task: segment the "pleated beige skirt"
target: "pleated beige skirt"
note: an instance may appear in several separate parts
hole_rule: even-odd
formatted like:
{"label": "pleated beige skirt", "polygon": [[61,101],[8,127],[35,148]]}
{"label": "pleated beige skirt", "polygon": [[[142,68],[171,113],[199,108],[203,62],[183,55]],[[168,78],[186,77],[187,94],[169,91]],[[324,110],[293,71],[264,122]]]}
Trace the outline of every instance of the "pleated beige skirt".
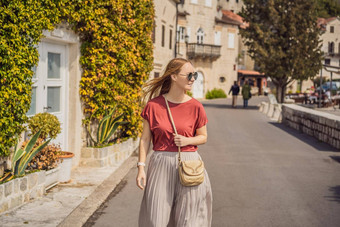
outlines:
{"label": "pleated beige skirt", "polygon": [[[156,151],[151,155],[147,173],[147,181],[141,205],[139,216],[139,227],[210,227],[212,218],[212,195],[210,181],[207,173],[205,170],[205,178],[203,183],[197,186],[190,187],[182,186],[179,179],[178,172],[178,152],[172,152]],[[196,160],[200,158],[198,152],[181,152],[181,160]]]}

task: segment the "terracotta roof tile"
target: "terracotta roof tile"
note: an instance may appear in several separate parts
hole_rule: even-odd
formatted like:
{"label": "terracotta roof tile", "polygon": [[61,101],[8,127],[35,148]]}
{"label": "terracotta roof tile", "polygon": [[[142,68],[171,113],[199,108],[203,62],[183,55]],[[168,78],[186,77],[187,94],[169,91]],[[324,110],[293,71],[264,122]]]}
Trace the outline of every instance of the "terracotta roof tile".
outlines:
{"label": "terracotta roof tile", "polygon": [[229,23],[238,25],[242,28],[244,28],[248,27],[248,23],[245,23],[242,17],[228,10],[222,10],[222,19],[219,20],[222,22]]}

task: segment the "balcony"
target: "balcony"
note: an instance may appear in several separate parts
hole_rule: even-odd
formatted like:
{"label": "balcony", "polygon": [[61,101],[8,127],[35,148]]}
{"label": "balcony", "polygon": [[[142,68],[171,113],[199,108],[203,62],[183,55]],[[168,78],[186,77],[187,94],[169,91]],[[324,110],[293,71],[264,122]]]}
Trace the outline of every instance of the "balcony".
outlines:
{"label": "balcony", "polygon": [[221,56],[221,46],[216,45],[204,44],[192,43],[188,43],[187,46],[187,55],[189,59],[200,58],[214,60]]}
{"label": "balcony", "polygon": [[325,54],[325,56],[330,57],[340,57],[340,49],[338,53],[334,52],[329,52]]}

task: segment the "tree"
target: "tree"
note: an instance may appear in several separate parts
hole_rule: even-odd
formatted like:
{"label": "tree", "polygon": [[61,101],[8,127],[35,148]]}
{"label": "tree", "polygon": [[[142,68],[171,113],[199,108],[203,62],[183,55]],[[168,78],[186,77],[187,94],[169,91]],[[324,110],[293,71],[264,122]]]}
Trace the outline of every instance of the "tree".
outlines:
{"label": "tree", "polygon": [[240,33],[248,49],[249,54],[259,68],[259,71],[264,73],[271,78],[276,88],[276,96],[279,102],[283,103],[286,88],[288,84],[294,80],[305,80],[314,77],[321,68],[322,64],[321,40],[319,40],[320,30],[317,26],[316,4],[314,0],[244,0],[244,5],[240,14],[249,25],[246,29],[241,29]]}
{"label": "tree", "polygon": [[340,16],[340,1],[338,0],[317,0],[317,13],[319,17],[328,18],[333,17]]}

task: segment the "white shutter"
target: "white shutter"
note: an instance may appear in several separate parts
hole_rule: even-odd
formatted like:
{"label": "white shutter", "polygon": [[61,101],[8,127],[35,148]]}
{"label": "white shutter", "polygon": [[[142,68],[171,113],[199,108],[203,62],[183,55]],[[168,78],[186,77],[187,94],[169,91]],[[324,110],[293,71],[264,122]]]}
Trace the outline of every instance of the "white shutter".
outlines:
{"label": "white shutter", "polygon": [[191,35],[190,32],[191,34],[191,29],[192,28],[188,27],[186,29],[186,35],[188,35],[188,41],[190,44],[190,39]]}
{"label": "white shutter", "polygon": [[212,0],[205,0],[205,5],[209,7],[213,6],[212,5]]}
{"label": "white shutter", "polygon": [[180,27],[181,26],[177,25],[176,39],[176,42],[179,42],[180,36],[179,32],[177,31],[180,31]]}
{"label": "white shutter", "polygon": [[215,45],[221,45],[221,31],[215,31]]}
{"label": "white shutter", "polygon": [[234,40],[235,34],[233,33],[228,33],[228,48],[235,48],[234,45]]}

